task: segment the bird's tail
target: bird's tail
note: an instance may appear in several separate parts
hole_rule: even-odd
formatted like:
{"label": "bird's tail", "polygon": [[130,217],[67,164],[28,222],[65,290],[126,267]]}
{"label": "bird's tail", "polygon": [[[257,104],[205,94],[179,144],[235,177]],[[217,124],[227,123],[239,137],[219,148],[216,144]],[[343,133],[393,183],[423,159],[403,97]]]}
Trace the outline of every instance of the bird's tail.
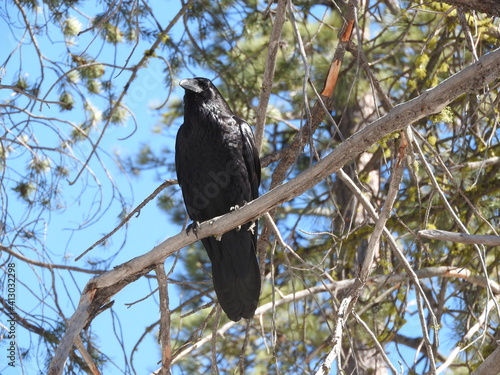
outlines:
{"label": "bird's tail", "polygon": [[239,321],[242,317],[246,319],[252,318],[257,307],[261,286],[260,271],[255,251],[256,247],[256,235],[248,230],[250,224],[244,224],[239,231],[235,229],[224,234],[219,242],[215,237],[209,237],[202,240],[212,263],[212,273],[214,288],[221,306],[228,317],[234,321]]}

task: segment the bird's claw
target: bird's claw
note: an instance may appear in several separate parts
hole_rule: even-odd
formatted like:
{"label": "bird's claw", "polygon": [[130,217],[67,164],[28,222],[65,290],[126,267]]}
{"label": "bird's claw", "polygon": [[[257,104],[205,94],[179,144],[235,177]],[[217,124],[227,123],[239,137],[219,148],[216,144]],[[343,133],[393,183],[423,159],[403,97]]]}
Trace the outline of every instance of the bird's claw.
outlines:
{"label": "bird's claw", "polygon": [[200,227],[200,223],[197,221],[193,221],[192,223],[187,226],[186,231],[186,233],[188,236],[190,231],[198,238],[197,232]]}
{"label": "bird's claw", "polygon": [[241,206],[237,205],[230,207],[230,211],[236,211],[247,205],[248,203],[247,201],[243,200],[243,205]]}
{"label": "bird's claw", "polygon": [[[247,205],[248,203],[247,201],[243,200],[243,204],[242,206],[236,205],[232,207],[230,207],[230,211],[236,211]],[[235,228],[238,233],[241,229],[241,225]]]}
{"label": "bird's claw", "polygon": [[249,231],[253,234],[254,234],[254,230],[256,225],[256,222],[254,221],[252,221],[248,229],[248,231]]}

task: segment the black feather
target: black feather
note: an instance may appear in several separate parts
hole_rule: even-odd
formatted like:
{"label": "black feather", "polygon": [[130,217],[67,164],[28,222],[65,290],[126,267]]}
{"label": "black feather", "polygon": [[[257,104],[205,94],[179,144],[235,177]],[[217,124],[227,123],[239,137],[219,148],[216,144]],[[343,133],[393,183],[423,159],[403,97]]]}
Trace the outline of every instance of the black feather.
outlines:
{"label": "black feather", "polygon": [[[227,213],[236,206],[240,207],[258,197],[258,188],[260,184],[260,163],[251,128],[245,121],[235,115],[217,89],[209,79],[199,77],[192,79],[184,79],[179,84],[185,89],[184,104],[184,122],[178,132],[176,142],[176,169],[186,208],[191,219],[199,223]],[[251,222],[226,233],[219,240],[213,237],[201,239],[212,263],[212,274],[214,286],[220,305],[230,319],[235,321],[252,318],[258,303],[261,285],[259,268],[256,256],[257,224],[250,230]]]}

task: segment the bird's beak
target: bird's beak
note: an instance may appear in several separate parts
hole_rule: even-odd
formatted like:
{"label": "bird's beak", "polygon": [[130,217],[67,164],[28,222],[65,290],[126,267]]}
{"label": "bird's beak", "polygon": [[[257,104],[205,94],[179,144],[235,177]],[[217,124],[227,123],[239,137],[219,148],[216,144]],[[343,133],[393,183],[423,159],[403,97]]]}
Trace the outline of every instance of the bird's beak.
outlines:
{"label": "bird's beak", "polygon": [[201,87],[199,86],[198,82],[194,79],[184,79],[179,82],[179,85],[185,89],[196,93],[200,93],[203,91]]}

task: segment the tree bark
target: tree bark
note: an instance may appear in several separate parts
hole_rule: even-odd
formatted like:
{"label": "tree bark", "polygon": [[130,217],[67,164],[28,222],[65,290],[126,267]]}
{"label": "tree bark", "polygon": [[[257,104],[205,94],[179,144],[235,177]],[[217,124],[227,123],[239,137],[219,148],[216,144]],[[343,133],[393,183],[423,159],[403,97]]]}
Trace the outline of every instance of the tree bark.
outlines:
{"label": "tree bark", "polygon": [[500,347],[497,347],[494,352],[489,355],[484,361],[471,375],[483,375],[500,374]]}

